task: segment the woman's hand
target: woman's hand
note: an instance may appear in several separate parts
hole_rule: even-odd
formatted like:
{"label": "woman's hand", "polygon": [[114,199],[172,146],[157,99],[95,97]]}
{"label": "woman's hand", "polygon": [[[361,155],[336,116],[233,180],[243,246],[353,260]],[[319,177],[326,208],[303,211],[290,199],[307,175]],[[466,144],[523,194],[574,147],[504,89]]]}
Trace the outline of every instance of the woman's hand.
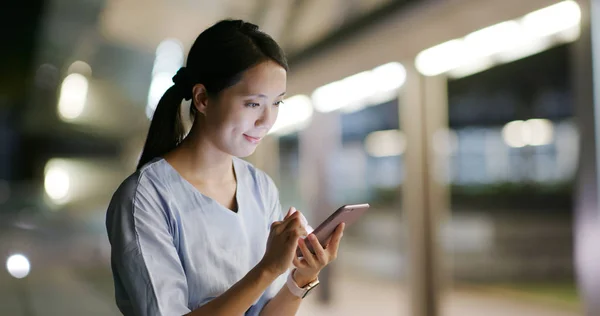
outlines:
{"label": "woman's hand", "polygon": [[298,240],[307,234],[301,222],[301,213],[296,211],[291,207],[283,221],[277,221],[272,223],[270,232],[267,243],[265,254],[259,264],[269,272],[276,276],[281,275],[289,269],[295,256],[298,245]]}
{"label": "woman's hand", "polygon": [[[297,284],[301,287],[316,279],[322,269],[337,258],[339,244],[343,235],[345,224],[343,223],[337,226],[328,244],[324,248],[320,243],[315,235],[311,234],[305,239],[299,238],[298,244],[303,256],[301,259],[294,255],[293,263],[296,268],[296,270],[293,277]],[[316,254],[311,253],[306,244],[308,242],[310,242],[315,253]]]}

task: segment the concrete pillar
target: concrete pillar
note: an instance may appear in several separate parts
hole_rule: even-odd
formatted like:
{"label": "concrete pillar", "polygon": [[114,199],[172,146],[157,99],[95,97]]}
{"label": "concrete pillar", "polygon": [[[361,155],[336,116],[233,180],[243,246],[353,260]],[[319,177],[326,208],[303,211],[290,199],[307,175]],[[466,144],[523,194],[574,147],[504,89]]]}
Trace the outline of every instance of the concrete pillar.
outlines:
{"label": "concrete pillar", "polygon": [[402,185],[402,206],[408,233],[407,245],[409,261],[408,278],[411,303],[411,316],[439,316],[441,308],[442,284],[444,279],[443,266],[443,258],[440,239],[440,227],[449,210],[448,190],[443,171],[445,157],[438,154],[439,150],[435,151],[436,142],[447,129],[448,124],[447,93],[447,82],[445,77],[422,77],[412,66],[407,66],[407,80],[399,99],[400,128],[406,135],[407,149],[404,155],[405,179]]}
{"label": "concrete pillar", "polygon": [[600,212],[599,203],[600,177],[599,173],[600,159],[600,103],[599,99],[600,87],[600,70],[598,66],[600,51],[600,0],[579,0],[582,14],[580,39],[573,44],[572,56],[573,80],[572,86],[575,98],[575,115],[579,129],[580,139],[579,161],[575,194],[575,263],[579,289],[584,303],[585,316],[600,315]]}

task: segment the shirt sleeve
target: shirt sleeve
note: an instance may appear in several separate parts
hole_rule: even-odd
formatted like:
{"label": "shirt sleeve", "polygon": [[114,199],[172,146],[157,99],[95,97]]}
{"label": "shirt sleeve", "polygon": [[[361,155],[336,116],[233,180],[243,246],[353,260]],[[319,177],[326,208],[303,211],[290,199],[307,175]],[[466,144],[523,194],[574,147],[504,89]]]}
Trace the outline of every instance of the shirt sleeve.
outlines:
{"label": "shirt sleeve", "polygon": [[[282,211],[282,207],[280,202],[278,190],[272,179],[265,174],[266,180],[266,190],[264,191],[267,198],[267,202],[266,205],[269,205],[269,214],[268,227],[269,229],[272,222],[283,220],[284,215]],[[256,303],[246,312],[245,316],[254,316],[259,315],[260,312],[285,284],[289,271],[287,271],[278,277],[265,291]]]}
{"label": "shirt sleeve", "polygon": [[153,315],[183,315],[190,312],[188,305],[188,290],[186,277],[174,244],[166,204],[157,188],[149,180],[144,181],[143,177],[138,181],[124,185],[116,192],[109,206],[107,214],[107,231],[111,245],[111,263],[115,284],[115,291],[118,307],[124,315],[148,316]]}

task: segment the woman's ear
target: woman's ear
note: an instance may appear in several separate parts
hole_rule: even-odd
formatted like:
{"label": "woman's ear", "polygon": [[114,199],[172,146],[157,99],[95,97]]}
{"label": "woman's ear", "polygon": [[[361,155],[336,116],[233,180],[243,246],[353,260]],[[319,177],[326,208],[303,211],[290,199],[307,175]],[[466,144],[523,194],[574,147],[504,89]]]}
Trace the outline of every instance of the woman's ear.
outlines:
{"label": "woman's ear", "polygon": [[193,86],[192,91],[192,106],[194,106],[198,113],[201,113],[206,114],[206,110],[208,105],[208,94],[206,88],[203,84],[197,84]]}

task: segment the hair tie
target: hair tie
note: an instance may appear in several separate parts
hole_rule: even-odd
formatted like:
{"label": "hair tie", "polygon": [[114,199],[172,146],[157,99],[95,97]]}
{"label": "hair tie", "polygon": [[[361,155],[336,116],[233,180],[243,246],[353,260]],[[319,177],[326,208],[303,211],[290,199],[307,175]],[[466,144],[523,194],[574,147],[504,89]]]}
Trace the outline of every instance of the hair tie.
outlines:
{"label": "hair tie", "polygon": [[190,100],[192,97],[192,91],[194,83],[190,80],[189,71],[186,67],[181,67],[172,79],[176,88],[180,91],[182,95],[185,100]]}

